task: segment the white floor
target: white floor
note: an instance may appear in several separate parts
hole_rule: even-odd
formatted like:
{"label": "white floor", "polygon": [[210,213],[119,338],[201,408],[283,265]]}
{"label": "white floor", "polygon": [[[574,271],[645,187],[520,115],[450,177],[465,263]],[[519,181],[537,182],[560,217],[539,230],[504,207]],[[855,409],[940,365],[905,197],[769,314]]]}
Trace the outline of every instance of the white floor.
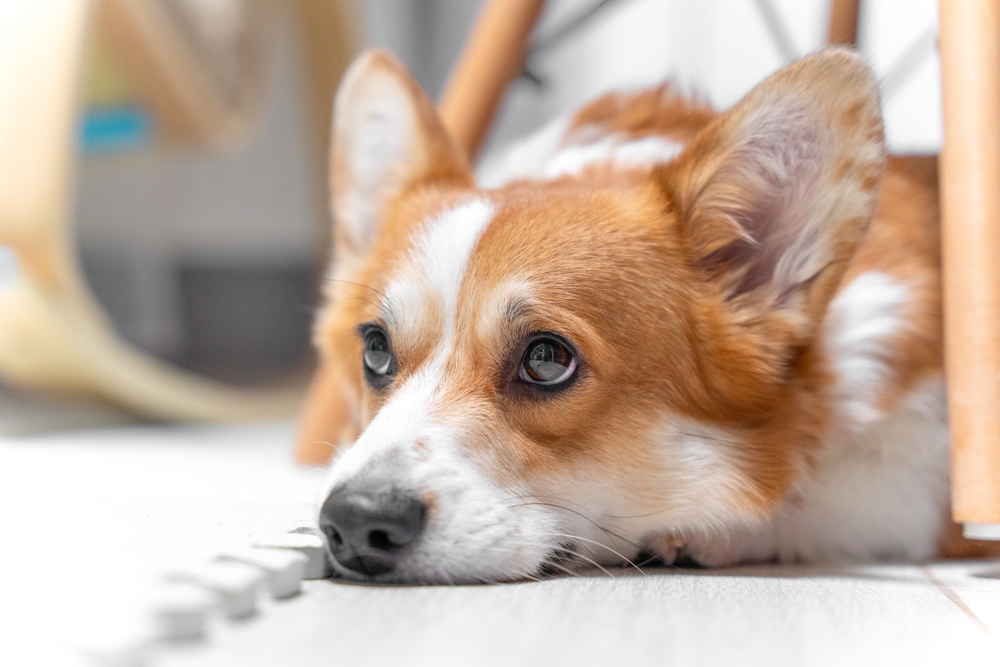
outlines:
{"label": "white floor", "polygon": [[[264,605],[256,616],[240,623],[214,620],[208,640],[194,644],[157,647],[147,664],[169,667],[364,664],[453,665],[670,664],[675,665],[1000,665],[1000,563],[944,563],[927,566],[760,567],[723,571],[624,571],[493,587],[363,587],[332,581],[308,582],[300,597]],[[228,427],[184,427],[128,425],[0,437],[0,514],[5,536],[0,549],[0,665],[81,665],[71,647],[140,624],[144,593],[164,570],[208,558],[227,546],[244,546],[256,536],[307,521],[324,471],[295,467],[290,458],[291,423]]]}
{"label": "white floor", "polygon": [[864,665],[1000,665],[996,637],[1000,629],[1000,582],[971,575],[986,568],[938,566],[931,570],[938,584],[917,567],[887,567],[830,569],[760,568],[721,572],[628,574],[611,579],[599,576],[490,587],[374,588],[315,581],[300,598],[278,605],[243,625],[218,628],[213,646],[172,653],[163,663],[172,667],[272,665],[601,665],[823,665],[852,667]]}

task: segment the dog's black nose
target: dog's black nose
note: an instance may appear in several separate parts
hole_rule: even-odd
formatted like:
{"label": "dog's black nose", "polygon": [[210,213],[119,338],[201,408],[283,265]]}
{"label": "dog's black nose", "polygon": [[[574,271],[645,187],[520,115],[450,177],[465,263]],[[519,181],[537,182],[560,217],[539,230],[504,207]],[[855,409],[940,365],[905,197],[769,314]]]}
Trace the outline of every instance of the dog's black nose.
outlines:
{"label": "dog's black nose", "polygon": [[397,490],[361,490],[343,486],[334,490],[324,503],[320,515],[319,525],[327,539],[334,559],[345,568],[370,576],[387,573],[394,568],[399,553],[418,539],[426,522],[426,505],[413,494]]}

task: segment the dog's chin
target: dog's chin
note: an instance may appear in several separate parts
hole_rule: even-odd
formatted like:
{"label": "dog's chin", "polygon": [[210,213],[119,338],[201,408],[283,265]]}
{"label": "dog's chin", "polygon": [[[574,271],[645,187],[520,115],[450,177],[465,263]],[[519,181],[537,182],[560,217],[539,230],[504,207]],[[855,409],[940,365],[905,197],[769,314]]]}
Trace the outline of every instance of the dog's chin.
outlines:
{"label": "dog's chin", "polygon": [[485,571],[478,574],[462,573],[449,574],[444,568],[434,572],[412,572],[401,570],[383,574],[368,575],[334,564],[334,577],[351,582],[370,585],[405,586],[463,586],[521,582],[563,576],[564,572],[560,570],[549,570],[545,564],[541,564],[534,571],[517,574],[509,573],[492,573]]}
{"label": "dog's chin", "polygon": [[487,563],[485,559],[479,561],[468,559],[459,564],[425,555],[418,557],[403,557],[393,561],[391,569],[387,568],[388,560],[378,561],[373,558],[364,559],[356,557],[339,561],[330,556],[335,578],[358,583],[377,585],[470,585],[517,582],[564,576],[579,568],[580,564],[555,550],[549,557],[535,563]]}
{"label": "dog's chin", "polygon": [[641,571],[642,567],[701,567],[696,562],[684,557],[676,559],[641,551],[636,554],[633,559],[598,562],[580,557],[568,548],[557,547],[550,550],[544,558],[534,563],[506,563],[499,567],[495,564],[464,562],[459,566],[427,557],[416,559],[401,559],[391,570],[379,571],[377,567],[366,570],[361,564],[348,561],[350,568],[337,561],[332,562],[336,577],[351,582],[374,585],[415,586],[474,585],[536,581],[592,574],[609,574],[609,570],[634,569]]}

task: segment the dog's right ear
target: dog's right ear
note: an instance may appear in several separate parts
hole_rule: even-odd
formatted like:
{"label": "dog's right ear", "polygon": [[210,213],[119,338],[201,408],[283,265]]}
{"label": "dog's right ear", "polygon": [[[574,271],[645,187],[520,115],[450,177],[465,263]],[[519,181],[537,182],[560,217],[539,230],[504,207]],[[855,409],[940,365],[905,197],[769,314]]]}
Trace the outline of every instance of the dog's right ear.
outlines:
{"label": "dog's right ear", "polygon": [[432,102],[419,84],[399,61],[389,53],[373,50],[361,54],[345,74],[335,99],[331,168],[331,187],[338,263],[351,264],[367,255],[379,233],[382,219],[389,204],[407,189],[424,184],[453,182],[457,185],[473,185],[473,177],[464,156],[451,139],[438,118]]}
{"label": "dog's right ear", "polygon": [[727,312],[732,314],[742,337],[755,330],[769,343],[777,342],[779,329],[788,334],[790,349],[805,346],[819,326],[827,306],[864,237],[876,205],[885,156],[877,81],[861,58],[847,50],[833,49],[810,55],[772,75],[698,134],[682,154],[662,171],[662,182],[682,220],[680,227],[690,249],[692,261]]}

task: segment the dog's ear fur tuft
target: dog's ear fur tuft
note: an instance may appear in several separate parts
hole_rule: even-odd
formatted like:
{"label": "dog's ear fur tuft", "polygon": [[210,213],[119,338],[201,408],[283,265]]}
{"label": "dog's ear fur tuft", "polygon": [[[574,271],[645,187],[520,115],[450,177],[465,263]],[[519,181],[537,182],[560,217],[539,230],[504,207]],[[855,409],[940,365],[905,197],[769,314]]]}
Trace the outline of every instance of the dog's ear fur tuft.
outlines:
{"label": "dog's ear fur tuft", "polygon": [[872,215],[885,162],[881,115],[876,83],[869,69],[854,53],[836,49],[816,53],[776,73],[753,89],[744,99],[705,128],[679,157],[660,173],[661,182],[672,202],[696,267],[714,284],[727,308],[740,310],[757,322],[777,315],[785,321],[783,328],[802,345],[813,333],[866,230]]}
{"label": "dog's ear fur tuft", "polygon": [[338,263],[352,263],[367,256],[378,236],[382,219],[389,204],[407,189],[425,184],[444,184],[471,185],[474,181],[464,156],[455,145],[437,117],[433,104],[419,84],[399,61],[386,51],[370,50],[359,56],[343,77],[335,100],[331,165],[331,189]]}

